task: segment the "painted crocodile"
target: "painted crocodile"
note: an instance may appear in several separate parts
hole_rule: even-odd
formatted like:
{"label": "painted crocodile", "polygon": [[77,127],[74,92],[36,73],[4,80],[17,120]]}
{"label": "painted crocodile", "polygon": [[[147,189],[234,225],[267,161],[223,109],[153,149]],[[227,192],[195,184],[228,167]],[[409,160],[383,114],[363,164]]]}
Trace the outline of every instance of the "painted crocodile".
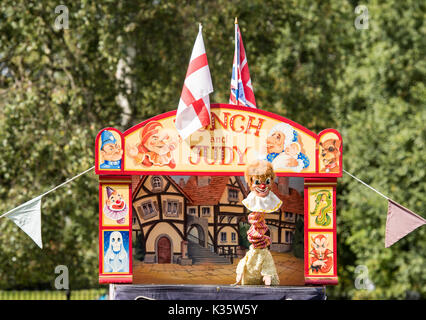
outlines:
{"label": "painted crocodile", "polygon": [[313,215],[317,215],[315,221],[316,225],[327,226],[331,223],[331,218],[329,214],[332,214],[333,211],[331,195],[331,191],[327,190],[321,190],[312,194],[316,195],[315,200],[316,204],[314,210],[309,214]]}

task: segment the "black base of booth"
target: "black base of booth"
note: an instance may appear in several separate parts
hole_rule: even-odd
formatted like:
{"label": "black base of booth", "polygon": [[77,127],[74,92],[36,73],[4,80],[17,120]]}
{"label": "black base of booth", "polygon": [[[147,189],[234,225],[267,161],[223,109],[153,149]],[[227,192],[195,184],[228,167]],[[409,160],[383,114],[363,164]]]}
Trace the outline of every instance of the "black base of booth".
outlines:
{"label": "black base of booth", "polygon": [[117,300],[326,300],[325,286],[307,287],[302,287],[278,286],[274,287],[258,286],[225,286],[203,285],[121,285],[110,285],[110,299]]}

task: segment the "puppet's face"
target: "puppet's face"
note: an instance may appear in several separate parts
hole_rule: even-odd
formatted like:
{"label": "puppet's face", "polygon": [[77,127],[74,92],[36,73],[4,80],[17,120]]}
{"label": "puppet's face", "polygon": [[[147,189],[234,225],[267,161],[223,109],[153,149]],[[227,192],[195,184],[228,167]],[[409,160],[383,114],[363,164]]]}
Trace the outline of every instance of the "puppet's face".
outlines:
{"label": "puppet's face", "polygon": [[124,209],[125,207],[125,201],[123,200],[121,195],[116,191],[114,191],[110,196],[106,202],[106,203],[110,210],[115,211],[120,211]]}
{"label": "puppet's face", "polygon": [[266,197],[269,193],[271,189],[272,185],[272,177],[266,176],[255,176],[251,177],[251,183],[252,181],[250,188],[256,195],[257,196],[262,197]]}
{"label": "puppet's face", "polygon": [[265,160],[259,160],[261,161],[256,161],[248,165],[245,174],[246,181],[251,191],[254,192],[255,196],[263,197],[267,197],[272,187],[272,184],[275,177],[272,164]]}
{"label": "puppet's face", "polygon": [[326,237],[322,235],[319,235],[314,238],[310,238],[312,239],[312,247],[315,253],[318,257],[320,259],[324,259],[325,255],[325,252],[327,249],[328,242]]}
{"label": "puppet's face", "polygon": [[101,151],[102,157],[103,155],[104,160],[109,161],[117,161],[121,159],[123,151],[122,150],[120,146],[116,143],[108,143],[107,145],[106,143]]}
{"label": "puppet's face", "polygon": [[110,238],[110,244],[114,252],[119,252],[121,249],[122,243],[123,241],[121,233],[117,231],[115,231],[111,233]]}
{"label": "puppet's face", "polygon": [[166,130],[160,130],[159,132],[153,135],[148,138],[145,144],[145,146],[148,150],[156,153],[160,155],[162,155],[166,154],[174,149],[173,147],[174,145],[171,137]]}
{"label": "puppet's face", "polygon": [[267,152],[270,153],[280,153],[282,152],[284,148],[285,136],[282,132],[274,132],[272,135],[267,138]]}

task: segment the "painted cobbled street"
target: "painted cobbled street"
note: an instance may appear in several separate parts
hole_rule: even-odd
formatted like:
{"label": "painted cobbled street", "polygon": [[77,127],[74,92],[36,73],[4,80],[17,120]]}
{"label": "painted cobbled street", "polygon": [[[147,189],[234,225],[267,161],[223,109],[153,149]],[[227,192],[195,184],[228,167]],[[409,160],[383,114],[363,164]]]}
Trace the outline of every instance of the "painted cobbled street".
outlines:
{"label": "painted cobbled street", "polygon": [[[235,273],[236,267],[240,259],[236,257],[232,265],[204,264],[188,266],[182,266],[178,264],[146,264],[142,262],[134,261],[133,268],[134,279],[133,284],[208,284],[229,285],[235,282]],[[304,270],[303,259],[298,259],[291,253],[283,253],[271,252],[274,259],[277,270],[280,280],[280,285],[285,286],[304,285]]]}

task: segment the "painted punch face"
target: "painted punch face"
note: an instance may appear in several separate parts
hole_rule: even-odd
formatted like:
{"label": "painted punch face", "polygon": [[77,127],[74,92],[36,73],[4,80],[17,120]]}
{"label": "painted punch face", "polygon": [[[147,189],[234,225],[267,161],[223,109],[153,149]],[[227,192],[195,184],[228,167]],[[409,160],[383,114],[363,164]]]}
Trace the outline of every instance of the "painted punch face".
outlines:
{"label": "painted punch face", "polygon": [[149,137],[146,143],[146,146],[148,150],[156,153],[162,155],[167,153],[171,150],[170,146],[171,142],[171,138],[168,133],[164,130],[163,130]]}
{"label": "painted punch face", "polygon": [[251,189],[257,196],[262,197],[266,197],[269,193],[271,189],[272,184],[272,180],[271,177],[256,177],[256,176],[252,178],[252,182]]}

